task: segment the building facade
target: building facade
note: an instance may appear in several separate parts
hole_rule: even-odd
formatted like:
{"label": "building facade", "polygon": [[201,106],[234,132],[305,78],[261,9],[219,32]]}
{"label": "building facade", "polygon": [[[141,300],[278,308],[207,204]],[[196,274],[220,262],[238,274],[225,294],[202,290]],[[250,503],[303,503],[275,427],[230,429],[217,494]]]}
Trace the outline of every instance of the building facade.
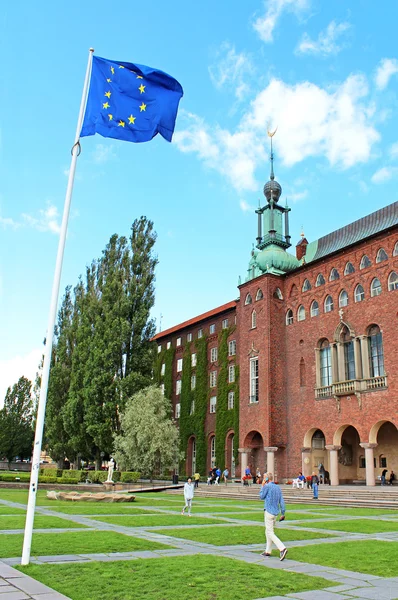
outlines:
{"label": "building facade", "polygon": [[213,466],[227,467],[235,478],[247,468],[272,471],[279,482],[294,477],[300,471],[309,476],[322,463],[329,472],[333,485],[361,480],[372,487],[384,469],[398,471],[398,201],[311,243],[302,235],[294,255],[290,253],[289,208],[278,205],[283,190],[274,177],[271,148],[271,177],[264,187],[265,204],[257,209],[258,233],[249,263],[246,281],[238,286],[239,298],[154,336],[158,350],[156,377],[169,400],[181,434],[181,446],[184,456],[180,469],[188,475],[198,471],[203,475]]}

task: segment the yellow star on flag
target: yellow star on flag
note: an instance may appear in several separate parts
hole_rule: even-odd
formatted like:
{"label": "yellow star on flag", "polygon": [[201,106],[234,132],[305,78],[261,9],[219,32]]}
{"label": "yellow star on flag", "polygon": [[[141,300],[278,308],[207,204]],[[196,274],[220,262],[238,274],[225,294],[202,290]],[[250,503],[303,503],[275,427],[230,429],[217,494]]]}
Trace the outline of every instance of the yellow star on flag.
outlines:
{"label": "yellow star on flag", "polygon": [[113,115],[112,114],[108,114],[109,121],[111,121],[113,119]]}
{"label": "yellow star on flag", "polygon": [[107,82],[110,83],[111,81],[111,79],[109,78],[107,78]]}
{"label": "yellow star on flag", "polygon": [[111,91],[106,91],[104,95],[108,98],[112,97],[111,96]]}
{"label": "yellow star on flag", "polygon": [[125,122],[121,120],[120,121],[118,124],[118,126],[125,127]]}
{"label": "yellow star on flag", "polygon": [[143,79],[143,77],[139,75],[138,74],[136,78],[139,79]]}
{"label": "yellow star on flag", "polygon": [[110,68],[112,74],[114,74],[115,70],[114,72],[114,68],[112,65]]}
{"label": "yellow star on flag", "polygon": [[131,114],[128,118],[130,124],[135,124],[136,117],[132,116]]}
{"label": "yellow star on flag", "polygon": [[143,103],[138,107],[140,108],[140,112],[145,111],[146,109],[146,107],[147,105]]}
{"label": "yellow star on flag", "polygon": [[106,109],[110,108],[110,104],[108,102],[104,102],[106,103],[103,103],[103,108]]}
{"label": "yellow star on flag", "polygon": [[147,86],[145,86],[142,84],[141,84],[138,89],[139,89],[139,90],[141,94],[145,92],[145,87]]}
{"label": "yellow star on flag", "polygon": [[120,65],[119,64],[119,69],[124,69],[124,66]]}

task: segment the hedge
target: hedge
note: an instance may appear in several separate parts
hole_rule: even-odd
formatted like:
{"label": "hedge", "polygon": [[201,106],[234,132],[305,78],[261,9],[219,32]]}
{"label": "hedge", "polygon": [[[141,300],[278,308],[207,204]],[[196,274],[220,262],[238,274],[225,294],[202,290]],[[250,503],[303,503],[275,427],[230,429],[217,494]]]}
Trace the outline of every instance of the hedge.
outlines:
{"label": "hedge", "polygon": [[[104,483],[107,479],[108,475],[108,471],[89,471],[67,470],[45,469],[40,471],[39,483],[58,484],[69,484],[76,485],[79,483],[84,483],[87,479],[93,483]],[[0,473],[0,481],[9,482],[30,482],[30,473],[12,472]],[[133,483],[137,482],[141,474],[137,472],[127,472],[113,471],[113,481],[116,483],[120,481],[124,483]],[[56,476],[58,471],[62,476]],[[47,473],[51,470],[51,474]],[[43,470],[45,474],[42,474]]]}
{"label": "hedge", "polygon": [[120,474],[121,476],[120,481],[123,483],[134,483],[138,481],[140,477],[141,474],[138,472],[121,472]]}

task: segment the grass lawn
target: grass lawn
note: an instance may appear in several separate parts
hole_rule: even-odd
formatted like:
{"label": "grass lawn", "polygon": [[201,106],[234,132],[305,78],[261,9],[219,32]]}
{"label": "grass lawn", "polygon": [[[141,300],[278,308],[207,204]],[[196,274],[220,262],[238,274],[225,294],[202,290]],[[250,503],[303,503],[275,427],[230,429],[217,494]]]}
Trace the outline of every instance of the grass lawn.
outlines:
{"label": "grass lawn", "polygon": [[374,575],[385,577],[394,577],[398,576],[398,542],[386,542],[373,540],[371,541],[361,541],[307,546],[298,548],[290,548],[288,558],[294,560]]}
{"label": "grass lawn", "polygon": [[1,516],[4,515],[21,515],[25,514],[25,510],[23,509],[11,507],[0,504],[0,523],[1,521]]}
{"label": "grass lawn", "polygon": [[80,502],[76,503],[68,502],[59,503],[55,502],[54,503],[45,507],[45,508],[56,512],[74,515],[84,515],[88,516],[93,515],[100,515],[104,514],[109,515],[116,514],[143,514],[152,513],[151,509],[146,510],[143,508],[135,506],[135,503],[131,504],[127,503],[91,503]]}
{"label": "grass lawn", "polygon": [[366,519],[358,519],[354,520],[329,521],[325,522],[322,521],[310,523],[297,523],[297,526],[310,527],[322,529],[358,533],[363,533],[368,534],[389,532],[398,531],[398,522]]}
{"label": "grass lawn", "polygon": [[[39,516],[36,514],[34,521],[34,528],[37,529],[68,528],[84,528],[87,526],[57,517]],[[7,516],[0,518],[0,529],[5,530],[20,529],[24,529],[25,525],[25,516]]]}
{"label": "grass lawn", "polygon": [[195,556],[126,561],[114,563],[104,563],[49,565],[32,565],[28,567],[18,567],[22,571],[75,600],[138,600],[193,600],[238,600],[243,600],[317,589],[330,586],[331,582],[320,578],[268,569],[262,565],[250,564],[222,557],[195,555]]}
{"label": "grass lawn", "polygon": [[398,517],[398,510],[388,509],[357,508],[331,508],[321,507],[316,510],[323,513],[323,514],[328,513],[332,515],[366,516],[372,516],[385,515]]}
{"label": "grass lawn", "polygon": [[[264,522],[264,511],[262,510],[259,512],[253,512],[231,513],[225,513],[222,517],[240,520],[247,520]],[[295,520],[310,520],[314,518],[313,514],[305,513],[295,513],[289,511],[286,515],[286,521]]]}
{"label": "grass lawn", "polygon": [[[113,532],[91,531],[84,531],[80,532],[67,532],[55,534],[34,533],[32,539],[32,556],[39,556],[66,554],[78,554],[124,552],[132,551],[166,549],[172,546],[150,541],[140,539]],[[0,534],[0,558],[13,557],[21,556],[23,540],[23,534]]]}
{"label": "grass lawn", "polygon": [[[213,527],[207,527],[191,529],[165,529],[157,530],[157,533],[182,539],[186,539],[198,542],[208,543],[216,546],[231,545],[265,544],[265,534],[263,526],[232,526],[230,527],[215,528]],[[307,539],[318,539],[332,536],[326,534],[284,529],[279,528],[276,533],[282,541],[295,541]]]}
{"label": "grass lawn", "polygon": [[226,522],[220,519],[203,517],[191,517],[179,515],[165,515],[155,514],[157,515],[145,516],[133,516],[95,517],[93,520],[129,527],[142,527],[184,525],[194,525],[224,523]]}

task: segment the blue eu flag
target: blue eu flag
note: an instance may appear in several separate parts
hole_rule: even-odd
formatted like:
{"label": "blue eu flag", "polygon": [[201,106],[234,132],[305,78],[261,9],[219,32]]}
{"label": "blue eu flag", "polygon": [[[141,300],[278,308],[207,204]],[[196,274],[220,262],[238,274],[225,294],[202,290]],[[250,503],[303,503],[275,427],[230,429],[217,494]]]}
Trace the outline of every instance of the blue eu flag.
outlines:
{"label": "blue eu flag", "polygon": [[183,89],[179,82],[169,75],[161,71],[142,65],[108,60],[93,55],[91,80],[84,120],[81,133],[81,137],[93,135],[97,133],[105,137],[109,137],[132,142],[143,142],[150,141],[158,132],[170,143],[173,134],[179,102],[183,94]]}

